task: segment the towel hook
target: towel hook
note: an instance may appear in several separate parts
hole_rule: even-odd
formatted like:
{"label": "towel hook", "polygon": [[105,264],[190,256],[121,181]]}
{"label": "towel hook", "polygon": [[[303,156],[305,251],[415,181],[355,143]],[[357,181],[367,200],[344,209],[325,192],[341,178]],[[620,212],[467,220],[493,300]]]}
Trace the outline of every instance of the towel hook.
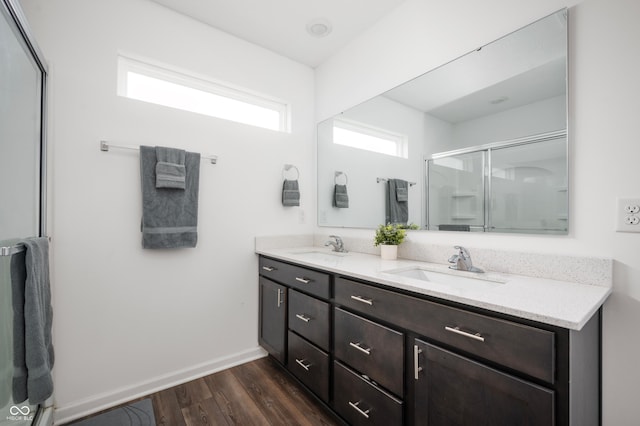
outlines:
{"label": "towel hook", "polygon": [[334,182],[337,186],[338,182],[338,179],[341,175],[344,176],[344,181],[345,179],[344,185],[346,186],[348,183],[348,178],[347,174],[341,171],[335,171],[334,178]]}
{"label": "towel hook", "polygon": [[[283,179],[288,180],[298,180],[300,174],[298,169],[295,165],[289,164],[285,164],[283,168],[282,173]],[[292,169],[294,169],[296,173],[296,175],[294,179],[287,179],[285,175],[285,173]]]}

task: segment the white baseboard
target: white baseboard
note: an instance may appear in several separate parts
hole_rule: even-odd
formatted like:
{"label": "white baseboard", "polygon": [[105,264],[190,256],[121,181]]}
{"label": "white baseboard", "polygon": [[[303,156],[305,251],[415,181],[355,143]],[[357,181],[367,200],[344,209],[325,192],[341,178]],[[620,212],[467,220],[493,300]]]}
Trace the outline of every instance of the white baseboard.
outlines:
{"label": "white baseboard", "polygon": [[150,380],[87,398],[68,405],[55,407],[54,420],[55,425],[66,423],[83,417],[162,390],[188,382],[225,369],[264,357],[267,353],[260,347],[254,348],[164,375],[156,377]]}

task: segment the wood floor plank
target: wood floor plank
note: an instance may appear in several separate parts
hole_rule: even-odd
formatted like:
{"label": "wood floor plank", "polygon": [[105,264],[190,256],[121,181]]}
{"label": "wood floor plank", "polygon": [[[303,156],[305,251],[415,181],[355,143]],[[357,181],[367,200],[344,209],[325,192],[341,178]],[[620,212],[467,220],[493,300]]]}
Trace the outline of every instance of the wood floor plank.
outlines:
{"label": "wood floor plank", "polygon": [[187,426],[196,426],[215,425],[217,426],[230,425],[220,408],[213,397],[200,401],[188,407],[182,409],[182,413]]}
{"label": "wood floor plank", "polygon": [[228,370],[225,370],[204,378],[215,400],[229,424],[234,425],[269,425],[270,423],[263,415],[242,385],[238,381],[234,375]]}
{"label": "wood floor plank", "polygon": [[263,377],[259,380],[267,380],[271,382],[278,391],[288,402],[296,407],[299,414],[298,416],[313,425],[324,426],[343,425],[338,419],[316,400],[308,394],[308,391],[295,381],[270,357],[265,357],[247,364],[243,364],[242,367],[248,369],[256,369],[262,372]]}
{"label": "wood floor plank", "polygon": [[183,416],[175,391],[175,387],[155,393],[151,396],[154,408],[154,414],[156,418],[156,422],[157,426],[185,426],[185,422]]}
{"label": "wood floor plank", "polygon": [[203,378],[195,380],[183,384],[176,387],[175,390],[178,402],[181,408],[188,407],[198,402],[212,397],[210,390]]}

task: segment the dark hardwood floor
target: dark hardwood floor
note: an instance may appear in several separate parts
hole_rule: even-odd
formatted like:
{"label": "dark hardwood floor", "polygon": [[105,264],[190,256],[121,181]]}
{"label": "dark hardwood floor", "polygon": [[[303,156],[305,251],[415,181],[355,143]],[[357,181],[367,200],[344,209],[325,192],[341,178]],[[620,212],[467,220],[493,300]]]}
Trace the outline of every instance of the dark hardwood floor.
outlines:
{"label": "dark hardwood floor", "polygon": [[157,426],[226,425],[335,425],[341,424],[332,414],[312,397],[273,360],[268,357],[247,363],[147,396],[152,399]]}

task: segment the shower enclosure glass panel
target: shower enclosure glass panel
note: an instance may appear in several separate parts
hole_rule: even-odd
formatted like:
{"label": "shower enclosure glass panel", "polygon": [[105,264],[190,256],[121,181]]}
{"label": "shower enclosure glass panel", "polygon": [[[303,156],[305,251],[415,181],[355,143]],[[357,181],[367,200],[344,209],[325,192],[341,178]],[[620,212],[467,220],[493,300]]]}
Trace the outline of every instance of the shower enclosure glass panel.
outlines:
{"label": "shower enclosure glass panel", "polygon": [[42,88],[42,73],[33,58],[18,30],[7,11],[3,8],[0,23],[0,180],[0,239],[38,235],[40,220],[40,155]]}
{"label": "shower enclosure glass panel", "polygon": [[485,222],[484,177],[485,157],[483,152],[469,153],[428,160],[428,219],[429,229],[477,231],[483,231]]}
{"label": "shower enclosure glass panel", "polygon": [[[14,247],[17,241],[24,238],[45,235],[44,222],[44,145],[43,134],[45,81],[46,71],[36,46],[30,40],[22,12],[15,0],[0,0],[0,247]],[[43,420],[38,411],[39,407],[30,405],[27,401],[14,401],[12,396],[13,366],[13,310],[10,271],[11,252],[3,250],[0,254],[0,425],[20,426]]]}
{"label": "shower enclosure glass panel", "polygon": [[555,139],[490,150],[491,171],[490,182],[490,198],[489,227],[491,231],[502,232],[567,233],[567,177],[566,135]]}

